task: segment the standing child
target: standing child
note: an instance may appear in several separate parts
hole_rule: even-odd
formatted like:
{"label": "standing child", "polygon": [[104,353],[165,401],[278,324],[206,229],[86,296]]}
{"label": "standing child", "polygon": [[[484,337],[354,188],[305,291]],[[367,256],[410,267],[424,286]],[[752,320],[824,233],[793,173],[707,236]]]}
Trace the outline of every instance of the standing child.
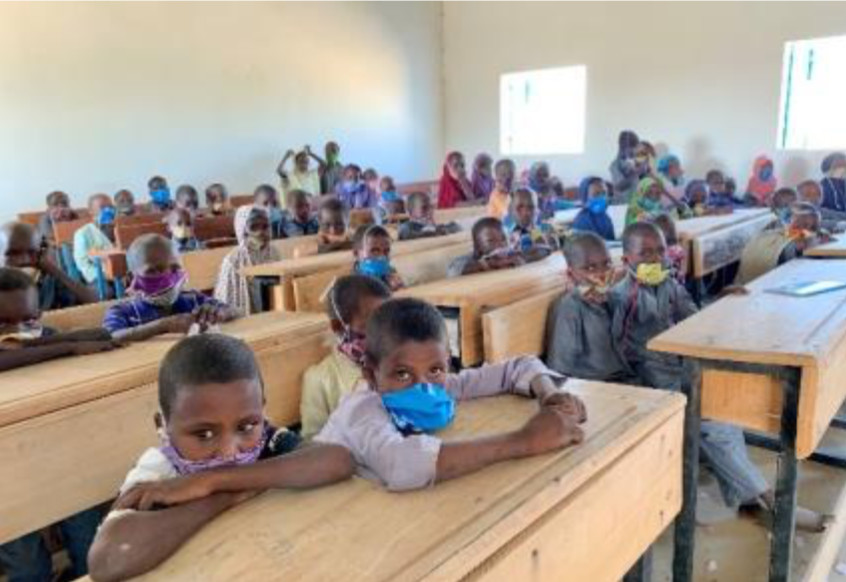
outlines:
{"label": "standing child", "polygon": [[310,202],[308,194],[301,190],[293,190],[288,193],[288,207],[282,219],[282,229],[286,237],[294,237],[312,235],[318,234],[319,229],[319,223],[316,217],[312,215]]}
{"label": "standing child", "polygon": [[411,240],[419,238],[452,234],[460,231],[460,226],[453,222],[439,225],[435,223],[434,214],[434,207],[428,194],[424,192],[413,192],[408,197],[408,206],[409,220],[403,223],[399,228],[398,234],[399,240]]}
{"label": "standing child", "polygon": [[471,237],[473,241],[473,250],[470,254],[458,257],[452,261],[448,267],[447,272],[450,278],[477,273],[510,268],[520,266],[526,263],[526,259],[521,253],[510,246],[502,222],[496,218],[485,217],[475,223],[471,232]]}
{"label": "standing child", "polygon": [[640,178],[639,169],[634,162],[634,152],[640,140],[637,134],[630,130],[622,130],[618,137],[618,152],[609,167],[616,202],[628,203],[635,193]]}
{"label": "standing child", "polygon": [[438,208],[452,208],[456,206],[474,200],[472,185],[467,177],[465,161],[463,154],[457,151],[452,151],[447,156],[442,169],[442,175],[439,182]]}
{"label": "standing child", "polygon": [[318,235],[318,254],[342,250],[348,250],[352,248],[352,242],[347,231],[347,224],[346,211],[342,203],[334,198],[329,198],[322,203],[318,213],[319,228]]}
{"label": "standing child", "polygon": [[656,217],[652,222],[660,228],[664,237],[667,246],[666,253],[667,258],[673,277],[684,286],[688,269],[688,259],[686,250],[680,243],[677,235],[676,224],[672,217],[666,213],[662,213]]}
{"label": "standing child", "polygon": [[337,407],[341,397],[351,392],[361,380],[366,336],[366,325],[372,313],[385,301],[390,298],[391,291],[380,279],[359,275],[351,275],[337,279],[329,292],[327,307],[331,327],[337,341],[331,352],[318,364],[309,368],[303,378],[303,388],[300,408],[302,428],[301,433],[304,439],[310,439],[320,431],[330,415]]}
{"label": "standing child", "polygon": [[580,197],[583,207],[574,220],[572,226],[574,230],[582,232],[593,232],[606,241],[611,241],[615,240],[614,224],[607,212],[609,199],[604,182],[600,177],[591,176],[583,179],[579,186]]}
{"label": "standing child", "polygon": [[148,187],[150,199],[150,210],[153,212],[165,212],[170,210],[174,207],[171,198],[171,194],[166,179],[160,176],[154,176],[148,180]]}
{"label": "standing child", "polygon": [[330,141],[325,144],[325,164],[320,173],[321,189],[321,193],[334,193],[336,185],[342,180],[344,166],[340,160],[340,147],[335,141]]}
{"label": "standing child", "polygon": [[497,161],[494,167],[495,182],[494,187],[488,199],[487,210],[487,215],[498,220],[504,220],[508,213],[510,207],[516,169],[515,163],[509,159],[502,159]]}
{"label": "standing child", "polygon": [[[587,419],[581,400],[556,385],[563,378],[532,357],[515,358],[504,363],[463,370],[460,374],[449,374],[450,353],[444,321],[436,308],[419,300],[409,298],[388,301],[375,311],[368,322],[364,375],[366,383],[343,398],[320,433],[314,438],[315,442],[341,445],[351,452],[360,471],[375,474],[389,490],[398,491],[420,488],[475,472],[498,462],[540,454],[582,442],[583,432],[577,425]],[[444,441],[433,434],[449,425],[453,419],[456,402],[507,393],[538,398],[540,409],[522,428],[512,432],[459,441]]]}
{"label": "standing child", "polygon": [[[321,195],[320,175],[326,163],[311,151],[310,146],[306,145],[300,152],[296,153],[292,150],[288,150],[276,169],[282,181],[282,205],[287,207],[287,193],[294,189],[306,191],[310,197]],[[288,172],[285,168],[291,158],[295,159],[292,171]],[[318,164],[318,169],[312,169],[309,162],[313,158]]]}
{"label": "standing child", "polygon": [[97,279],[97,267],[94,258],[90,255],[91,251],[102,250],[110,250],[114,248],[114,227],[116,212],[110,196],[104,194],[95,194],[89,198],[88,208],[93,221],[81,227],[75,232],[73,240],[73,257],[76,265],[86,283],[93,284]]}
{"label": "standing child", "polygon": [[483,153],[479,153],[474,160],[471,181],[471,186],[474,197],[474,199],[480,203],[486,204],[494,188],[495,182],[493,175],[493,161],[490,155]]}
{"label": "standing child", "polygon": [[512,203],[510,212],[513,223],[510,234],[510,243],[512,247],[517,249],[530,261],[537,260],[547,257],[558,248],[558,243],[552,235],[549,226],[539,221],[536,195],[531,189],[521,187],[516,189],[512,197]]}
{"label": "standing child", "polygon": [[353,243],[353,253],[355,260],[353,271],[360,274],[369,276],[379,279],[393,291],[397,291],[405,286],[403,281],[395,269],[391,266],[390,259],[391,246],[392,242],[390,234],[384,227],[377,225],[368,226],[364,225],[356,231]]}
{"label": "standing child", "polygon": [[46,198],[47,210],[43,216],[39,220],[37,229],[40,237],[48,242],[52,246],[55,240],[53,227],[54,223],[76,220],[80,217],[70,207],[70,199],[66,193],[59,191],[53,191]]}
{"label": "standing child", "polygon": [[174,249],[177,255],[204,249],[205,245],[196,238],[193,226],[194,220],[194,216],[189,210],[182,208],[176,208],[169,212],[166,219],[166,223],[170,234]]}
{"label": "standing child", "polygon": [[205,191],[205,202],[208,213],[213,216],[219,216],[227,214],[231,211],[228,192],[225,186],[219,183],[215,183],[207,187]]}
{"label": "standing child", "polygon": [[772,160],[765,155],[761,155],[756,158],[753,165],[752,173],[748,182],[744,199],[747,205],[757,207],[765,207],[769,206],[770,198],[776,190],[777,184],[777,180],[774,175],[774,168]]}
{"label": "standing child", "polygon": [[310,447],[286,454],[290,440],[284,431],[276,431],[264,415],[264,394],[258,365],[249,347],[240,340],[220,334],[204,334],[183,339],[167,353],[160,368],[158,386],[160,412],[155,419],[162,446],[146,449],[120,488],[120,496],[98,532],[89,556],[92,579],[97,581],[127,579],[149,571],[165,560],[202,527],[229,508],[267,489],[305,489],[335,482],[349,477],[354,469],[350,455],[343,447],[327,445]]}
{"label": "standing child", "polygon": [[113,198],[118,217],[125,217],[137,215],[133,193],[126,189],[122,189],[115,193],[114,198]]}
{"label": "standing child", "polygon": [[281,208],[276,189],[268,184],[262,184],[257,187],[254,192],[254,206],[265,209],[269,217],[271,228],[271,235],[273,239],[285,238],[283,219],[284,214]]}
{"label": "standing child", "polygon": [[684,172],[679,158],[671,153],[657,160],[657,171],[659,178],[663,181],[665,190],[671,193],[676,199],[683,199],[685,185]]}

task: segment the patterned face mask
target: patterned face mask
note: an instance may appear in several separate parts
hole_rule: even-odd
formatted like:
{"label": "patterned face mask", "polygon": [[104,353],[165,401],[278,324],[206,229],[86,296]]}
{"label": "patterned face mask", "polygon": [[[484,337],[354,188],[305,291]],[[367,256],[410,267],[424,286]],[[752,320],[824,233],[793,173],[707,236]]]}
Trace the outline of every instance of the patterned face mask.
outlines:
{"label": "patterned face mask", "polygon": [[614,275],[613,270],[609,270],[605,275],[593,277],[585,277],[584,281],[577,283],[576,288],[580,295],[589,302],[600,303],[605,301],[608,293],[613,283]]}
{"label": "patterned face mask", "polygon": [[158,275],[150,276],[135,275],[130,291],[143,298],[146,302],[159,307],[167,307],[173,305],[177,300],[182,291],[187,280],[187,275],[183,270],[179,269]]}
{"label": "patterned face mask", "polygon": [[185,459],[173,445],[164,427],[159,431],[161,443],[160,450],[176,470],[179,475],[188,475],[219,468],[248,465],[256,462],[259,458],[273,432],[272,427],[265,421],[261,438],[255,446],[246,451],[239,452],[230,458],[213,457],[208,459],[196,460]]}

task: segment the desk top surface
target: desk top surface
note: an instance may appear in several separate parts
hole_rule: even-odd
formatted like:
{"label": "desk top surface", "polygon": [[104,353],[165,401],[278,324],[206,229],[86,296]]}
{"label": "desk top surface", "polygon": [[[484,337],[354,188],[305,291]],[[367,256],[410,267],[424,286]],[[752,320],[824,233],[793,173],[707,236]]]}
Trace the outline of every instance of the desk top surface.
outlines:
{"label": "desk top surface", "polygon": [[719,230],[746,222],[772,213],[769,209],[763,208],[741,208],[734,210],[731,214],[717,215],[711,215],[677,221],[676,225],[678,236],[682,239],[692,239],[707,233]]}
{"label": "desk top surface", "polygon": [[846,235],[840,235],[832,241],[826,244],[815,247],[810,249],[805,252],[806,256],[816,257],[837,258],[846,258]]}

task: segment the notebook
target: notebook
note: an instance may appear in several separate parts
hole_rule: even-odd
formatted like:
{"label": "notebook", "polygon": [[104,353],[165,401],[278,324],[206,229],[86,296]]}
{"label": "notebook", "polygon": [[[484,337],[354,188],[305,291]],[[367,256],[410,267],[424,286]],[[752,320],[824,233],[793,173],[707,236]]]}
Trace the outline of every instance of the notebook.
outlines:
{"label": "notebook", "polygon": [[819,294],[840,290],[846,288],[846,282],[830,281],[806,281],[802,282],[792,283],[777,287],[765,290],[765,292],[796,297],[807,297]]}

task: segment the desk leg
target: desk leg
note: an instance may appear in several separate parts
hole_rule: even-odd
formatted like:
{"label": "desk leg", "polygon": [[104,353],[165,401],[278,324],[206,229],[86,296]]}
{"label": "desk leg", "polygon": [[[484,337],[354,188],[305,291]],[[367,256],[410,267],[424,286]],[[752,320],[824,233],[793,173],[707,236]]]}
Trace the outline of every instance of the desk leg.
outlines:
{"label": "desk leg", "polygon": [[652,575],[652,548],[650,546],[626,574],[623,578],[622,582],[650,582]]}
{"label": "desk leg", "polygon": [[697,491],[699,463],[701,397],[700,392],[701,381],[697,380],[682,388],[687,398],[684,425],[682,510],[675,521],[673,567],[673,582],[690,582],[693,578],[693,566],[695,542]]}

